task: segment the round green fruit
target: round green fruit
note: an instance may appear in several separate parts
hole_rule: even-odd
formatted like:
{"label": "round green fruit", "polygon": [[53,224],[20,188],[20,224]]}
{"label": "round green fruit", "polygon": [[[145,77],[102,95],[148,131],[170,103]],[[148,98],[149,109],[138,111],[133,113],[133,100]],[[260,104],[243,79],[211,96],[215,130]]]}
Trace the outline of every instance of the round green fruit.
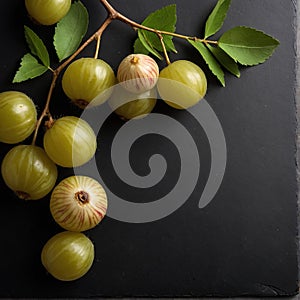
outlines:
{"label": "round green fruit", "polygon": [[62,80],[62,86],[65,93],[74,103],[76,105],[83,109],[90,103],[93,106],[99,105],[106,101],[110,96],[112,92],[112,88],[117,80],[111,67],[104,61],[100,59],[88,58],[80,58],[69,65],[64,74]]}
{"label": "round green fruit", "polygon": [[27,11],[32,18],[37,22],[42,25],[52,25],[56,23],[62,19],[68,12],[71,6],[71,0],[25,0],[25,4]]}
{"label": "round green fruit", "polygon": [[86,163],[92,158],[95,153],[97,145],[97,142],[95,134],[93,130],[87,122],[77,117],[71,116],[66,116],[54,121],[51,128],[47,130],[44,136],[44,148],[49,157],[58,165],[64,167],[77,167]]}
{"label": "round green fruit", "polygon": [[37,120],[37,114],[35,106],[33,102],[26,94],[16,91],[8,91],[0,93],[0,142],[12,144],[18,143],[24,140],[31,135],[35,128]]}
{"label": "round green fruit", "polygon": [[42,198],[48,194],[53,188],[57,179],[57,169],[54,163],[49,158],[43,149],[39,147],[31,145],[18,145],[13,148],[7,153],[2,162],[1,169],[2,176],[6,185],[16,193],[19,198],[26,200],[34,200]]}
{"label": "round green fruit", "polygon": [[155,89],[149,90],[141,94],[137,94],[131,93],[121,87],[117,89],[116,88],[112,96],[109,100],[109,104],[114,111],[121,119],[125,120],[129,120],[135,118],[139,118],[144,117],[150,113],[154,108],[156,104],[157,100],[157,93]]}
{"label": "round green fruit", "polygon": [[76,232],[65,231],[55,235],[47,241],[42,250],[41,255],[41,261],[46,270],[55,278],[62,281],[72,281],[80,278],[88,272],[92,265],[94,260],[94,245],[90,239],[82,233]]}
{"label": "round green fruit", "polygon": [[205,74],[200,67],[193,63],[189,61],[185,60],[179,60],[170,64],[166,67],[160,72],[159,79],[157,85],[158,91],[162,99],[169,105],[175,108],[180,109],[186,109],[196,104],[205,96],[207,89],[207,82]]}

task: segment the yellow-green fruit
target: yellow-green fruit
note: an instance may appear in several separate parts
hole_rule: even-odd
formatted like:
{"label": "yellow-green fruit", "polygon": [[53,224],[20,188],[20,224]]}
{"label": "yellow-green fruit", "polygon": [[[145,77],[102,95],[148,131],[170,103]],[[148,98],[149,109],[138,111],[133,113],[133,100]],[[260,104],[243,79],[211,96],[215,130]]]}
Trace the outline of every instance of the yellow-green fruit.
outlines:
{"label": "yellow-green fruit", "polygon": [[106,101],[110,96],[112,92],[112,88],[117,80],[111,67],[104,61],[100,59],[88,58],[80,58],[69,65],[64,74],[62,80],[62,86],[65,93],[75,104],[81,108],[85,108],[92,100],[91,106],[99,105]]}
{"label": "yellow-green fruit", "polygon": [[91,229],[101,222],[107,211],[107,196],[105,191],[101,184],[93,178],[86,176],[70,176],[70,177],[63,179],[55,188],[52,193],[50,201],[50,210],[54,219],[60,226],[66,230],[77,232],[85,231]]}
{"label": "yellow-green fruit", "polygon": [[55,184],[57,179],[57,169],[54,163],[48,157],[43,149],[39,147],[31,145],[18,145],[13,148],[7,153],[2,162],[1,169],[2,176],[6,185],[16,193],[19,198],[27,200],[34,200],[42,198],[48,194],[51,191]]}
{"label": "yellow-green fruit", "polygon": [[154,88],[157,82],[159,74],[159,68],[155,60],[148,55],[140,54],[130,54],[122,60],[118,68],[117,74],[117,78],[121,85],[130,92],[140,94],[153,88]]}
{"label": "yellow-green fruit", "polygon": [[49,157],[58,165],[64,167],[78,167],[88,162],[92,158],[96,151],[97,143],[95,133],[88,123],[82,119],[72,116],[66,116],[56,120],[50,129],[47,130],[44,136],[44,148]]}
{"label": "yellow-green fruit", "polygon": [[25,5],[27,10],[29,14],[34,20],[42,25],[52,25],[56,23],[62,19],[68,12],[71,6],[71,0],[25,0]]}
{"label": "yellow-green fruit", "polygon": [[57,279],[63,281],[70,281],[78,279],[87,273],[94,261],[94,246],[92,242],[88,237],[81,233],[75,232],[65,231],[55,235],[47,241],[42,250],[41,255],[41,260],[43,265],[50,274]]}
{"label": "yellow-green fruit", "polygon": [[134,94],[120,87],[115,90],[112,96],[109,100],[109,104],[114,111],[121,119],[128,120],[135,118],[139,118],[144,117],[152,111],[156,104],[157,100],[157,93],[155,89],[149,90],[143,93],[139,94]]}
{"label": "yellow-green fruit", "polygon": [[157,85],[158,91],[162,99],[169,105],[175,108],[180,109],[186,109],[194,105],[200,101],[205,95],[207,90],[207,82],[205,74],[200,67],[193,63],[189,61],[185,60],[179,60],[170,64],[166,67],[160,72],[159,79]]}
{"label": "yellow-green fruit", "polygon": [[0,142],[12,144],[21,142],[31,135],[36,126],[37,118],[37,114],[35,106],[33,102],[26,94],[16,91],[8,91],[0,93]]}

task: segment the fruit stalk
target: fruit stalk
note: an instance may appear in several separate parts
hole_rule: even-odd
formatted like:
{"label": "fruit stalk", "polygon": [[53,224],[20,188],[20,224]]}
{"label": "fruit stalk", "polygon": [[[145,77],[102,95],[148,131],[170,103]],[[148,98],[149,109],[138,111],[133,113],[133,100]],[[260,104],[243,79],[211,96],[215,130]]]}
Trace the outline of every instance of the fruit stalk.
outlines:
{"label": "fruit stalk", "polygon": [[163,40],[163,36],[162,34],[158,34],[158,36],[160,40],[161,46],[162,44],[163,51],[166,61],[168,65],[171,63],[167,52],[165,44]]}

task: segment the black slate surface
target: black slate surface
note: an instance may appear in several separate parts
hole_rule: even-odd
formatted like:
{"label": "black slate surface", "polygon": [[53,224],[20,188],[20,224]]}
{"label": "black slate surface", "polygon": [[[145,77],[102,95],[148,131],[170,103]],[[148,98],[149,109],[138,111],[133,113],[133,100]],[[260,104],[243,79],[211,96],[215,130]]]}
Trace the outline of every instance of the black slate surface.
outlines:
{"label": "black slate surface", "polygon": [[[24,202],[15,198],[0,179],[1,202],[0,223],[2,230],[0,253],[0,297],[61,298],[132,296],[176,297],[189,296],[277,296],[294,295],[298,292],[297,233],[297,191],[295,153],[295,135],[296,127],[295,104],[295,3],[291,0],[233,0],[223,31],[237,25],[251,26],[264,31],[279,39],[281,44],[271,59],[263,65],[241,70],[241,80],[227,75],[227,88],[222,88],[209,73],[205,65],[195,50],[180,41],[176,43],[179,55],[172,55],[172,59],[187,58],[200,65],[208,75],[209,87],[206,99],[220,120],[226,140],[227,150],[227,166],[222,185],[211,203],[203,209],[196,208],[208,177],[211,159],[208,140],[201,126],[187,113],[175,111],[160,103],[155,111],[177,118],[187,127],[198,147],[201,163],[201,174],[194,192],[181,208],[167,217],[154,222],[139,224],[121,222],[108,217],[96,228],[86,233],[95,243],[96,257],[93,267],[87,275],[79,280],[67,283],[57,281],[47,274],[40,262],[40,252],[45,242],[53,235],[62,230],[53,222],[48,207],[50,197],[34,202]],[[151,201],[153,197],[159,198],[176,184],[180,167],[177,149],[165,138],[153,135],[146,136],[135,143],[130,157],[133,168],[140,176],[148,173],[147,161],[152,154],[160,153],[165,156],[169,167],[164,184],[145,192],[128,187],[120,181],[112,168],[110,149],[113,136],[122,123],[113,114],[106,122],[99,138],[101,149],[96,156],[105,182],[117,193],[132,202]],[[27,24],[39,34],[50,48],[53,29],[33,25],[27,18],[23,2],[13,0],[2,4],[0,26],[2,41],[0,49],[0,91],[11,89],[23,91],[32,97],[41,111],[50,81],[50,75],[24,83],[13,85],[11,81],[21,58],[27,50],[23,34],[23,25]],[[203,30],[205,20],[216,1],[133,0],[125,1],[113,0],[112,4],[125,14],[140,22],[152,11],[168,4],[176,3],[178,12],[177,31],[198,36]],[[116,22],[104,33],[100,56],[116,69],[122,58],[131,52],[134,32],[123,24]],[[51,109],[55,117],[68,114],[80,115],[80,111],[69,103],[58,85],[55,92]],[[91,15],[89,33],[93,32],[105,17],[105,11],[97,1],[83,1]],[[0,156],[4,156],[11,146],[0,144]],[[60,170],[60,179],[72,174],[72,170]],[[93,55],[92,47],[86,50],[83,55]],[[51,55],[54,62],[55,56],[53,49]]]}

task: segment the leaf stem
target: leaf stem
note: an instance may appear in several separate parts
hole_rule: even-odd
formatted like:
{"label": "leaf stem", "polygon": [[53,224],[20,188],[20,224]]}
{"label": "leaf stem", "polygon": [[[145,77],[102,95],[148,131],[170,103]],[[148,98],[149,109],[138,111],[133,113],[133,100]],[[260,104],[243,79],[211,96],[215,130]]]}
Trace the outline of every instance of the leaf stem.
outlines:
{"label": "leaf stem", "polygon": [[169,57],[168,53],[167,52],[165,44],[163,40],[163,36],[162,34],[158,34],[158,36],[160,40],[163,50],[166,61],[168,65],[171,63]]}
{"label": "leaf stem", "polygon": [[90,43],[96,39],[100,39],[103,33],[108,26],[112,21],[113,19],[112,20],[109,16],[103,23],[99,29],[89,38],[78,48],[76,52],[70,56],[67,60],[58,67],[55,71],[56,72],[60,73],[69,63],[73,61],[73,59],[77,57]]}

